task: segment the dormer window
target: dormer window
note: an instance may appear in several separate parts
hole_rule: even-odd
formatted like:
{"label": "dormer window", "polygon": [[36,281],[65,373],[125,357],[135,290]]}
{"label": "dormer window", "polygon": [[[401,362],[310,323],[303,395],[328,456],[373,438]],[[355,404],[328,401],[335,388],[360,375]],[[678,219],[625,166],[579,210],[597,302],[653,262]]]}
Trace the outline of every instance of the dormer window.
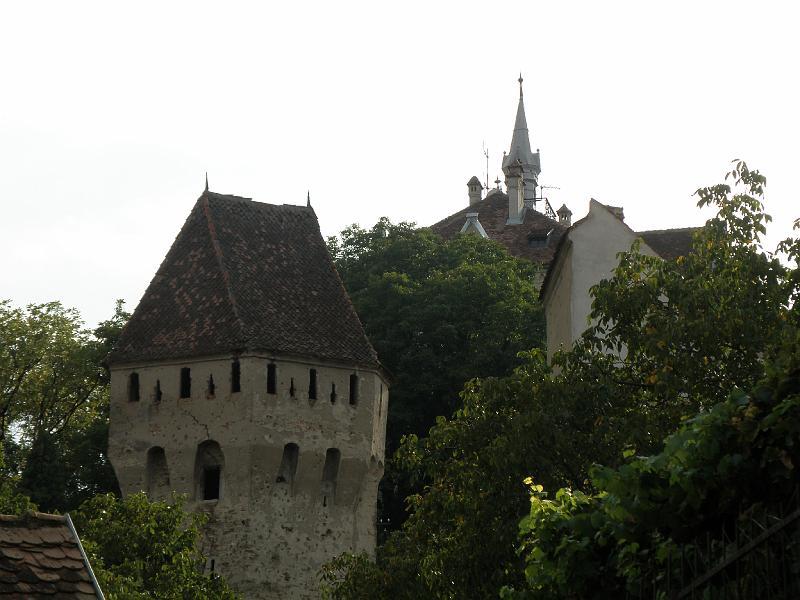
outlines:
{"label": "dormer window", "polygon": [[543,231],[532,232],[528,237],[528,245],[531,247],[547,247],[550,239],[550,235],[553,230]]}

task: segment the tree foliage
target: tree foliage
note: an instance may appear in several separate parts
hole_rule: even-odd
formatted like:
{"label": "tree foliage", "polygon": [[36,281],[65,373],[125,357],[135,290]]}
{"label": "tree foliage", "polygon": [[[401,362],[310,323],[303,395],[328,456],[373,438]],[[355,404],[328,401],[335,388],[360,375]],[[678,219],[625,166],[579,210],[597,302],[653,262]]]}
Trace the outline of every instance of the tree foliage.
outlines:
{"label": "tree foliage", "polygon": [[[370,231],[353,226],[327,242],[339,272],[376,351],[392,377],[387,428],[387,451],[390,455],[397,449],[401,437],[406,434],[423,435],[441,415],[450,416],[458,405],[458,392],[470,378],[506,375],[521,363],[518,353],[544,344],[544,324],[535,281],[538,267],[510,256],[501,245],[474,235],[462,235],[450,241],[406,223],[395,225],[383,218]],[[400,472],[390,462],[381,487],[382,520],[395,529],[406,517],[404,497],[419,490],[420,481]]]}
{"label": "tree foliage", "polygon": [[369,231],[354,225],[328,241],[330,251],[370,340],[393,378],[388,421],[389,449],[396,448],[401,434],[424,434],[439,415],[450,415],[457,406],[458,392],[470,378],[508,374],[518,363],[517,353],[544,344],[544,323],[534,279],[538,269],[530,263],[512,257],[497,243],[472,235],[457,236],[454,240],[445,240],[428,230],[415,228],[409,223],[392,224],[384,217]]}
{"label": "tree foliage", "polygon": [[235,600],[236,595],[223,580],[211,573],[204,573],[205,557],[199,549],[200,528],[205,521],[205,515],[184,513],[182,497],[174,496],[172,502],[149,502],[145,494],[139,493],[120,499],[111,494],[99,495],[84,503],[73,516],[75,524],[101,587],[109,600],[142,600],[154,598],[168,600]]}
{"label": "tree foliage", "polygon": [[[723,402],[734,389],[752,389],[764,374],[764,363],[786,339],[787,323],[796,322],[797,270],[788,269],[758,245],[767,220],[761,201],[765,178],[737,161],[731,174],[732,183],[698,190],[700,205],[713,204],[718,212],[695,237],[692,254],[679,260],[660,260],[641,255],[636,247],[620,256],[620,266],[610,278],[594,287],[593,324],[573,348],[556,355],[553,370],[536,351],[511,376],[470,382],[461,394],[462,406],[451,419],[440,418],[425,438],[407,437],[395,458],[405,471],[426,484],[423,492],[407,499],[413,512],[401,531],[393,533],[372,564],[356,557],[342,557],[325,572],[328,593],[334,598],[359,598],[367,584],[377,589],[376,598],[482,598],[495,596],[501,587],[525,588],[525,557],[515,552],[518,521],[531,506],[523,481],[528,476],[547,489],[565,488],[556,500],[574,511],[591,497],[603,471],[592,468],[599,463],[612,470],[620,465],[624,452],[653,453],[680,424],[682,419]],[[569,535],[566,525],[554,533],[552,551],[557,553],[558,535]],[[573,573],[566,569],[559,574],[568,582]],[[790,239],[785,248],[797,248]],[[570,568],[581,569],[578,559]]]}
{"label": "tree foliage", "polygon": [[123,309],[122,303],[118,301],[114,316],[97,327],[94,332],[85,329],[77,311],[65,308],[57,302],[29,306],[23,309],[13,307],[9,301],[0,303],[0,436],[8,459],[7,475],[14,478],[19,492],[31,498],[42,510],[56,512],[75,508],[84,500],[98,493],[117,490],[116,479],[106,457],[107,437],[109,374],[104,361],[129,315]]}
{"label": "tree foliage", "polygon": [[603,600],[623,597],[627,591],[636,592],[644,570],[655,562],[661,581],[671,576],[668,564],[680,564],[679,546],[689,544],[700,534],[719,535],[722,529],[734,525],[743,507],[775,503],[787,499],[800,481],[797,469],[800,464],[800,336],[796,336],[784,349],[784,353],[768,366],[764,380],[748,392],[736,388],[727,399],[689,420],[666,440],[662,451],[651,456],[631,457],[620,468],[595,467],[592,471],[593,494],[562,488],[550,500],[543,487],[528,480],[531,489],[530,514],[520,522],[527,586],[524,591],[505,590],[504,597],[546,599],[579,598]]}

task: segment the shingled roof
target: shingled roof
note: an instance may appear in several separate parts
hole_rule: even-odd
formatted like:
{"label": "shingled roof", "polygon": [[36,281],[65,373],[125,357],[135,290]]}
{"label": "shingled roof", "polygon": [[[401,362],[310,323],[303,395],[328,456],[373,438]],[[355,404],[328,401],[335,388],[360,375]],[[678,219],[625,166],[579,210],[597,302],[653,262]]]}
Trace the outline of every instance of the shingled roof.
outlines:
{"label": "shingled roof", "polygon": [[674,259],[680,256],[686,256],[692,252],[692,246],[694,234],[702,228],[693,227],[695,228],[681,228],[661,230],[656,230],[637,232],[637,235],[641,237],[648,246],[663,258],[669,260]]}
{"label": "shingled roof", "polygon": [[21,517],[0,515],[0,599],[57,598],[84,600],[103,598],[87,560],[84,556],[79,540],[68,517],[39,513],[29,513]]}
{"label": "shingled roof", "polygon": [[[478,213],[478,219],[490,239],[494,240],[505,246],[511,255],[546,265],[551,261],[560,238],[566,228],[554,220],[537,211],[529,209],[525,211],[523,224],[506,225],[508,214],[508,195],[502,192],[493,192],[481,200],[451,215],[431,226],[431,230],[449,240],[460,232],[466,220],[467,213]],[[545,239],[546,243],[539,245],[539,241]]]}
{"label": "shingled roof", "polygon": [[377,357],[367,338],[328,253],[313,208],[302,206],[265,204],[245,198],[206,191],[200,196],[123,332],[110,360],[111,364],[259,351],[333,360],[369,367],[378,367]]}

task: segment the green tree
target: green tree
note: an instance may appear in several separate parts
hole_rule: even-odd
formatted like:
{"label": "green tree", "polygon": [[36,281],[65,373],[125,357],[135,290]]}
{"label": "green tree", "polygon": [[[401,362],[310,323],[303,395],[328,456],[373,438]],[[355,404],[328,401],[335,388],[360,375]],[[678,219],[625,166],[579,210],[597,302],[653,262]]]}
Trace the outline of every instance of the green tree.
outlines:
{"label": "green tree", "polygon": [[108,387],[109,375],[104,360],[128,317],[121,302],[117,303],[114,316],[92,332],[85,330],[77,312],[56,302],[29,306],[25,309],[15,308],[6,300],[0,303],[0,432],[7,457],[11,457],[8,473],[19,475],[16,487],[46,511],[62,511],[76,507],[85,499],[97,493],[118,490],[116,480],[107,458]]}
{"label": "green tree", "polygon": [[[462,393],[462,408],[450,419],[440,418],[424,440],[410,435],[396,455],[399,467],[425,483],[424,491],[408,498],[412,514],[401,531],[392,534],[373,564],[344,556],[324,573],[330,596],[360,598],[362,581],[378,587],[378,597],[484,598],[494,596],[501,586],[524,586],[524,565],[514,549],[518,521],[530,505],[522,482],[528,475],[548,489],[567,488],[592,493],[591,467],[595,462],[614,468],[620,464],[623,450],[633,448],[642,453],[654,452],[684,417],[723,401],[735,387],[749,389],[763,376],[765,360],[785,337],[785,324],[796,318],[796,270],[791,271],[758,246],[767,218],[760,203],[764,177],[737,162],[732,173],[734,188],[723,185],[698,191],[700,202],[717,205],[718,213],[695,238],[693,255],[682,260],[666,261],[642,257],[636,250],[622,255],[615,275],[593,288],[595,324],[570,351],[556,355],[552,371],[539,352],[527,354],[528,360],[509,377],[470,382]],[[578,491],[564,499],[581,498]]]}
{"label": "green tree", "polygon": [[396,448],[401,436],[409,433],[424,434],[439,415],[449,416],[457,406],[458,392],[470,378],[508,374],[519,363],[517,353],[544,344],[544,324],[535,281],[537,267],[528,262],[511,257],[500,244],[472,235],[457,236],[454,240],[445,240],[428,230],[418,229],[407,223],[393,224],[384,218],[368,231],[354,225],[329,240],[329,249],[370,340],[393,378],[388,424],[389,449]]}
{"label": "green tree", "polygon": [[765,378],[747,392],[735,388],[727,399],[690,419],[664,441],[663,449],[654,455],[634,457],[632,451],[626,453],[628,460],[618,468],[594,466],[591,477],[593,494],[562,488],[550,499],[542,486],[528,480],[531,493],[529,515],[521,521],[526,587],[517,590],[505,589],[503,596],[509,598],[561,599],[566,598],[608,600],[638,592],[643,575],[667,589],[666,580],[677,576],[672,565],[680,565],[681,551],[691,557],[696,538],[708,534],[701,544],[705,550],[727,529],[730,533],[742,511],[758,505],[777,505],[790,498],[800,480],[800,337],[795,329],[789,342],[783,345],[778,357],[767,364]]}
{"label": "green tree", "polygon": [[[508,374],[521,363],[517,353],[544,344],[544,324],[535,281],[538,270],[533,264],[511,257],[500,244],[469,234],[447,241],[425,229],[420,230],[407,223],[393,224],[382,218],[370,231],[354,226],[344,230],[338,238],[329,238],[329,248],[367,334],[392,379],[387,428],[387,451],[391,456],[404,434],[423,435],[441,415],[450,416],[458,405],[458,393],[468,379]],[[403,499],[423,484],[396,470],[390,462],[381,489],[382,518],[396,528],[406,516]]]}
{"label": "green tree", "polygon": [[206,559],[199,548],[200,528],[206,520],[205,515],[186,513],[183,509],[183,498],[175,496],[172,502],[149,502],[145,494],[139,493],[120,499],[111,494],[99,495],[84,503],[73,516],[75,524],[101,587],[109,600],[142,600],[154,598],[161,600],[234,600],[238,597],[221,578],[212,573],[204,573]]}

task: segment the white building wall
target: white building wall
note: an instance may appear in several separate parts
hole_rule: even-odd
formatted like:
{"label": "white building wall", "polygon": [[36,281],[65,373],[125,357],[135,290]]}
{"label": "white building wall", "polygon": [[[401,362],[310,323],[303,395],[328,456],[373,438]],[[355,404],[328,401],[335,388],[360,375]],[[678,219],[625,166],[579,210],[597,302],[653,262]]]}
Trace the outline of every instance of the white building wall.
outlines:
{"label": "white building wall", "polygon": [[[555,279],[550,285],[545,308],[548,321],[548,359],[561,347],[570,347],[590,325],[589,317],[592,305],[591,288],[602,280],[610,277],[619,263],[618,253],[629,251],[637,236],[633,231],[599,202],[591,200],[589,214],[568,231],[570,248],[566,259],[555,274]],[[648,245],[641,241],[640,252],[645,255],[658,256]]]}

